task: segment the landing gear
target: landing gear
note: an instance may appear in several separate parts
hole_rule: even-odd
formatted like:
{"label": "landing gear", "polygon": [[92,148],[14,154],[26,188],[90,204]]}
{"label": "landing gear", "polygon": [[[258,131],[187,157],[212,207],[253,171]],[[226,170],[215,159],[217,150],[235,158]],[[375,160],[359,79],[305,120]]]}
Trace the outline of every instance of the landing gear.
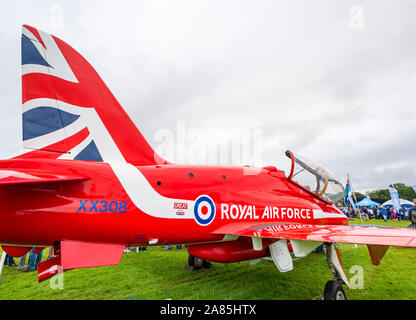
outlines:
{"label": "landing gear", "polygon": [[324,291],[324,300],[347,300],[345,293],[343,289],[341,281],[331,280],[326,283]]}
{"label": "landing gear", "polygon": [[349,282],[346,276],[342,263],[340,253],[335,243],[325,243],[325,247],[327,255],[327,262],[332,274],[333,279],[327,282],[325,286],[324,293],[324,300],[346,300],[347,298],[342,286],[344,284],[350,287]]}
{"label": "landing gear", "polygon": [[189,254],[188,261],[188,265],[186,266],[185,267],[186,270],[198,270],[203,269],[201,268],[207,269],[211,268],[211,264],[209,261],[190,255]]}

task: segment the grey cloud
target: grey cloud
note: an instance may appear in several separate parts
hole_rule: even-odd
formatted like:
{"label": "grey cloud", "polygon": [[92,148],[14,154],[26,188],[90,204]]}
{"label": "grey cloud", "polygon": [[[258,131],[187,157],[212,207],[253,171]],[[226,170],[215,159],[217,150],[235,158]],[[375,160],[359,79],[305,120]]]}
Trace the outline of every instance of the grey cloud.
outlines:
{"label": "grey cloud", "polygon": [[[263,138],[263,157],[265,165],[272,164],[286,168],[287,162],[283,153],[288,147],[326,165],[342,179],[350,172],[357,189],[378,188],[399,180],[416,183],[414,140],[414,125],[416,118],[416,41],[415,2],[410,0],[401,2],[383,1],[322,0],[313,2],[304,0],[286,2],[266,1],[259,2],[245,1],[123,1],[116,4],[112,1],[44,1],[35,3],[27,0],[0,6],[0,40],[5,45],[0,53],[1,69],[0,78],[2,115],[0,122],[0,141],[0,157],[20,149],[20,26],[25,22],[57,35],[74,47],[93,65],[150,143],[155,146],[154,133],[161,128],[176,129],[176,121],[184,120],[189,129],[261,129]],[[349,25],[350,7],[359,4],[364,10],[364,30],[352,30]],[[64,29],[52,29],[50,8],[57,4],[63,7]]]}

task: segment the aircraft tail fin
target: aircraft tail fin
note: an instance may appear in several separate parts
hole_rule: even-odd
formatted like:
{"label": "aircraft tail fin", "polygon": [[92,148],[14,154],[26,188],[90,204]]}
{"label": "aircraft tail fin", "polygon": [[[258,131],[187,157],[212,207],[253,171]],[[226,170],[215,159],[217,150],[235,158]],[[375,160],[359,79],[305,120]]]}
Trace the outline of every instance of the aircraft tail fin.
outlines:
{"label": "aircraft tail fin", "polygon": [[25,24],[22,28],[22,93],[23,115],[23,147],[30,150],[30,157],[47,157],[52,158],[97,161],[108,161],[126,162],[136,165],[146,165],[163,164],[167,162],[158,156],[142,135],[92,66],[75,50],[63,41],[56,37]]}

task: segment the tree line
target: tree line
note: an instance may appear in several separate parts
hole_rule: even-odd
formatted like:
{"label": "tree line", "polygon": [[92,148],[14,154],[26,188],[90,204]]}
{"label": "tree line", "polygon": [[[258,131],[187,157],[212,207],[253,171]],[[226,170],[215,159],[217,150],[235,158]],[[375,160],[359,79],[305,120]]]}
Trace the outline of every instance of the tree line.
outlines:
{"label": "tree line", "polygon": [[[401,199],[403,199],[411,201],[416,198],[416,194],[413,188],[402,183],[394,183],[396,184],[390,184],[389,187],[395,188],[398,192],[400,200]],[[367,191],[364,196],[364,194],[358,192],[354,192],[358,202],[365,198],[365,196],[368,196],[373,199],[385,199],[387,200],[391,198],[391,197],[390,193],[388,189],[377,189],[379,190]]]}

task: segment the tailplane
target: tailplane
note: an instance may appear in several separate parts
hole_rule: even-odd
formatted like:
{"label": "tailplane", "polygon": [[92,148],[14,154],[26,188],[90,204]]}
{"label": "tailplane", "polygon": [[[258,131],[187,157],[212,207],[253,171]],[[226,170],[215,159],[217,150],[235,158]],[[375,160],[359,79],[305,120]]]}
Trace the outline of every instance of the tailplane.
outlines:
{"label": "tailplane", "polygon": [[40,157],[77,160],[126,162],[136,165],[146,165],[163,164],[168,163],[155,153],[97,73],[89,63],[74,49],[58,38],[29,26],[24,25],[22,29],[22,79],[23,129],[23,148],[31,150],[17,158]]}

